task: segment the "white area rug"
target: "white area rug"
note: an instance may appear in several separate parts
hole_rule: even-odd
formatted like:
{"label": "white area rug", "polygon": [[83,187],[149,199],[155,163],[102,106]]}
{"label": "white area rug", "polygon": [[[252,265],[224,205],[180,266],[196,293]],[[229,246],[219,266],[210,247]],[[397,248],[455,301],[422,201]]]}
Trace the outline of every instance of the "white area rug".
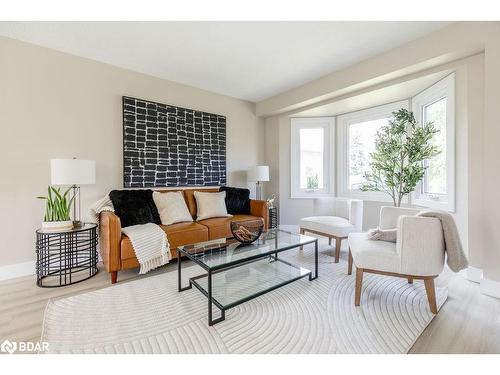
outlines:
{"label": "white area rug", "polygon": [[[405,279],[365,274],[360,308],[354,306],[354,275],[348,277],[346,261],[335,264],[332,256],[321,253],[319,278],[311,282],[305,278],[226,311],[226,320],[211,327],[207,323],[207,299],[195,288],[181,293],[177,293],[177,271],[173,270],[167,273],[113,286],[92,292],[49,302],[46,309],[42,339],[49,342],[50,353],[406,353],[434,316],[429,310],[423,282],[408,284]],[[297,250],[286,251],[281,257],[311,269],[314,256],[310,246],[301,253]],[[202,273],[202,269],[192,266],[183,271],[184,286],[188,276]],[[446,289],[437,288],[438,307],[445,302],[447,295]],[[214,317],[220,316],[218,310],[214,309]]]}

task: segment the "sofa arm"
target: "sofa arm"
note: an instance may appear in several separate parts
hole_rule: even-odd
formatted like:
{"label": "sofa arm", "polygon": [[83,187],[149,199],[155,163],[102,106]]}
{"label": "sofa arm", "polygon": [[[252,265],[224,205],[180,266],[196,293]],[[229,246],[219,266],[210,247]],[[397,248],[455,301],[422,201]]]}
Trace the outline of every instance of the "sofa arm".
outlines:
{"label": "sofa arm", "polygon": [[117,271],[121,269],[121,225],[120,218],[112,212],[105,211],[100,213],[100,223],[99,227],[100,237],[99,239],[102,259],[106,269],[109,272]]}
{"label": "sofa arm", "polygon": [[403,215],[399,217],[397,225],[397,242],[396,246],[401,258],[401,273],[422,276],[434,276],[439,274],[443,270],[445,253],[443,233],[440,220],[436,218]]}
{"label": "sofa arm", "polygon": [[250,200],[250,211],[251,215],[255,216],[262,217],[264,221],[264,228],[266,231],[269,227],[269,213],[267,201],[263,200]]}

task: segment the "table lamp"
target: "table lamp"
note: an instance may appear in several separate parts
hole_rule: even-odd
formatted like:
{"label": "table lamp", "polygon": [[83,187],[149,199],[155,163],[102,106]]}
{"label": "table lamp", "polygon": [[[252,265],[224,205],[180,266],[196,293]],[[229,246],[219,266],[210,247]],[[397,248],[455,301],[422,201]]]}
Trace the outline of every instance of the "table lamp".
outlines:
{"label": "table lamp", "polygon": [[81,207],[80,198],[80,185],[86,185],[95,184],[95,160],[83,160],[74,158],[72,159],[51,159],[51,185],[62,185],[71,186],[73,190],[73,194],[74,198],[73,203],[73,221],[74,227],[81,227],[82,225],[80,214]]}
{"label": "table lamp", "polygon": [[247,177],[248,181],[256,183],[256,197],[257,201],[262,199],[262,189],[261,182],[265,182],[270,180],[269,177],[269,166],[256,166],[248,169]]}

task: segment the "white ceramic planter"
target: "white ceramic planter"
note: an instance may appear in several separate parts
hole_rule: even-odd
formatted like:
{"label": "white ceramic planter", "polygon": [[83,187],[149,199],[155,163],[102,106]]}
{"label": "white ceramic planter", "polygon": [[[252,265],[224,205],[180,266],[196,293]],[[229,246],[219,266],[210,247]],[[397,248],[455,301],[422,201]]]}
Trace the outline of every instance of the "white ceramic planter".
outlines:
{"label": "white ceramic planter", "polygon": [[64,221],[42,222],[42,229],[48,231],[58,231],[71,230],[73,227],[73,221],[69,220],[70,221]]}

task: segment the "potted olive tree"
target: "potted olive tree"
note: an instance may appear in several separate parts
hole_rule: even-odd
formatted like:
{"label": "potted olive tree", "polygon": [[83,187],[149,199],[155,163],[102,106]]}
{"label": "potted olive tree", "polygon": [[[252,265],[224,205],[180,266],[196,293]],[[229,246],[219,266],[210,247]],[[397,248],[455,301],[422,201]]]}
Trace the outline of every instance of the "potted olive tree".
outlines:
{"label": "potted olive tree", "polygon": [[413,191],[424,176],[426,167],[424,161],[440,153],[439,148],[431,143],[431,139],[438,131],[432,123],[418,125],[412,112],[405,109],[401,109],[392,113],[393,118],[377,132],[376,138],[375,151],[370,154],[372,159],[370,164],[371,172],[365,174],[365,183],[361,186],[361,191],[380,191],[385,192],[392,198],[394,206],[399,207],[404,197]]}
{"label": "potted olive tree", "polygon": [[36,198],[46,200],[46,206],[44,220],[42,223],[42,228],[46,230],[68,230],[73,228],[73,222],[70,217],[70,208],[75,196],[68,199],[71,187],[62,193],[60,189],[52,186],[48,186],[48,195],[45,197],[38,197]]}

